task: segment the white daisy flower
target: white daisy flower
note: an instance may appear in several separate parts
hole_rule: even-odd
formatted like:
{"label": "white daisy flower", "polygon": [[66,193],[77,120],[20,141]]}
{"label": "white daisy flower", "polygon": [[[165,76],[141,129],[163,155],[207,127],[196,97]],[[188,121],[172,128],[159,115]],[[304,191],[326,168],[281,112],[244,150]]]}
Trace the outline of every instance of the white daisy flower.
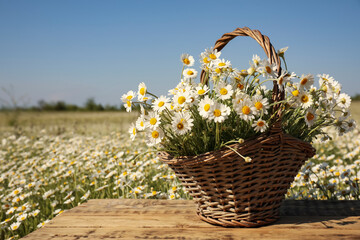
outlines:
{"label": "white daisy flower", "polygon": [[282,91],[284,90],[284,86],[287,86],[289,82],[290,83],[291,83],[291,79],[295,76],[297,76],[293,73],[291,73],[291,74],[283,70],[282,71],[279,77],[276,78],[276,80],[280,90]]}
{"label": "white daisy flower", "polygon": [[11,224],[9,228],[10,230],[14,231],[18,229],[21,224],[21,222],[18,222]]}
{"label": "white daisy flower", "polygon": [[173,102],[175,106],[182,108],[186,106],[188,104],[192,102],[192,99],[189,92],[186,92],[180,91],[176,93],[176,94],[173,98]]}
{"label": "white daisy flower", "polygon": [[17,221],[20,222],[24,221],[27,217],[28,216],[25,212],[24,214],[22,214],[17,217]]}
{"label": "white daisy flower", "polygon": [[280,56],[278,57],[283,57],[285,52],[288,50],[288,47],[286,47],[279,49],[277,52],[277,54]]}
{"label": "white daisy flower", "polygon": [[136,128],[140,131],[145,130],[145,119],[144,115],[140,115],[142,116],[139,116],[136,122]]}
{"label": "white daisy flower", "polygon": [[331,84],[331,85],[334,83],[335,79],[328,74],[320,74],[316,75],[319,77],[319,85],[322,86],[323,84],[327,84],[325,85]]}
{"label": "white daisy flower", "polygon": [[313,126],[313,125],[316,120],[316,116],[317,116],[315,111],[316,110],[312,108],[308,108],[306,111],[305,116],[305,121],[307,125],[309,128]]}
{"label": "white daisy flower", "polygon": [[206,55],[210,61],[213,61],[219,58],[221,54],[221,52],[216,49],[214,50],[212,46],[210,49],[205,49],[205,54],[203,55]]}
{"label": "white daisy flower", "polygon": [[210,112],[210,119],[215,121],[216,122],[220,123],[225,121],[230,114],[231,110],[227,105],[216,102],[214,103],[216,104],[212,105]]}
{"label": "white daisy flower", "polygon": [[131,140],[134,141],[137,133],[137,130],[135,124],[132,123],[128,131],[130,135]]}
{"label": "white daisy flower", "polygon": [[146,116],[145,121],[145,127],[149,127],[151,129],[156,129],[160,124],[160,115],[159,117],[158,113],[154,112],[149,112],[149,114],[150,115]]}
{"label": "white daisy flower", "polygon": [[195,60],[194,59],[191,55],[187,54],[182,54],[181,57],[181,62],[185,65],[189,67],[194,65]]}
{"label": "white daisy flower", "polygon": [[312,74],[308,74],[306,75],[302,75],[300,80],[300,84],[299,85],[301,89],[310,89],[310,88],[314,83],[314,76]]}
{"label": "white daisy flower", "polygon": [[266,131],[267,127],[268,129],[268,124],[263,120],[262,119],[258,119],[257,121],[252,124],[252,127],[254,127],[254,130],[257,132],[262,132]]}
{"label": "white daisy flower", "polygon": [[300,92],[300,94],[298,96],[298,100],[299,102],[305,109],[310,107],[313,103],[312,96],[307,92]]}
{"label": "white daisy flower", "polygon": [[245,93],[241,92],[237,90],[235,94],[235,96],[232,100],[233,107],[236,112],[240,111],[240,103],[246,99],[250,99],[250,96]]}
{"label": "white daisy flower", "polygon": [[259,68],[259,72],[261,72],[265,78],[266,77],[275,78],[276,76],[276,72],[277,68],[275,63],[270,64],[270,61],[266,59],[263,59]]}
{"label": "white daisy flower", "polygon": [[30,213],[31,216],[36,217],[40,212],[40,210],[38,209],[35,210]]}
{"label": "white daisy flower", "polygon": [[160,96],[159,98],[155,99],[152,105],[153,110],[159,112],[159,113],[163,111],[163,110],[169,106],[170,100],[170,99],[165,96]]}
{"label": "white daisy flower", "polygon": [[267,110],[269,107],[269,103],[267,98],[265,98],[261,95],[255,95],[252,99],[253,104],[256,109],[256,115],[265,114],[269,113],[268,112]]}
{"label": "white daisy flower", "polygon": [[50,221],[51,220],[47,220],[45,221],[44,221],[38,224],[37,227],[40,228],[44,226],[44,225]]}
{"label": "white daisy flower", "polygon": [[146,142],[148,146],[153,146],[159,144],[164,136],[163,131],[159,128],[155,128],[157,129],[150,130],[148,133],[148,137],[147,142]]}
{"label": "white daisy flower", "polygon": [[203,66],[202,68],[206,68],[206,66],[208,66],[211,61],[211,59],[210,59],[208,54],[206,52],[202,52],[204,53],[201,53],[200,58],[200,62],[201,62]]}
{"label": "white daisy flower", "polygon": [[206,119],[210,117],[211,109],[211,108],[214,104],[214,102],[209,96],[205,96],[205,98],[200,101],[198,107],[199,114],[204,118]]}
{"label": "white daisy flower", "polygon": [[200,96],[204,95],[209,91],[209,87],[208,86],[203,84],[199,84],[196,88],[196,94]]}
{"label": "white daisy flower", "polygon": [[252,66],[256,69],[260,66],[261,60],[261,58],[257,55],[253,55],[252,60],[250,63],[251,67]]}
{"label": "white daisy flower", "polygon": [[183,74],[183,76],[185,80],[192,79],[196,78],[198,73],[195,69],[191,68],[186,68],[188,69],[184,69]]}
{"label": "white daisy flower", "polygon": [[236,106],[235,111],[237,112],[241,119],[245,120],[246,121],[250,121],[254,119],[255,118],[254,113],[255,115],[257,110],[255,107],[253,102],[248,98],[246,98],[237,105],[239,106]]}
{"label": "white daisy flower", "polygon": [[136,97],[136,93],[132,91],[128,91],[128,93],[122,95],[122,98],[121,98],[124,103],[125,103],[124,106],[125,107],[127,112],[131,112],[132,108],[132,100]]}
{"label": "white daisy flower", "polygon": [[214,69],[218,68],[222,69],[223,68],[227,68],[231,67],[231,62],[227,60],[223,59],[218,59],[214,60],[211,64],[211,67]]}
{"label": "white daisy flower", "polygon": [[348,131],[353,131],[356,127],[356,121],[352,119],[347,122],[348,126],[347,127]]}
{"label": "white daisy flower", "polygon": [[193,119],[192,119],[190,114],[186,112],[178,112],[180,113],[175,113],[171,124],[176,134],[182,135],[190,131],[193,125]]}
{"label": "white daisy flower", "polygon": [[145,97],[145,96],[147,92],[147,88],[144,82],[143,82],[139,84],[138,87],[138,93],[137,91],[138,96],[138,100],[141,101],[145,101],[149,99]]}
{"label": "white daisy flower", "polygon": [[227,84],[223,81],[220,81],[217,86],[215,90],[215,93],[216,91],[218,97],[222,100],[225,100],[230,99],[234,92],[231,85]]}
{"label": "white daisy flower", "polygon": [[337,104],[340,108],[344,109],[348,109],[349,108],[351,103],[351,99],[350,96],[345,93],[341,93],[337,99]]}

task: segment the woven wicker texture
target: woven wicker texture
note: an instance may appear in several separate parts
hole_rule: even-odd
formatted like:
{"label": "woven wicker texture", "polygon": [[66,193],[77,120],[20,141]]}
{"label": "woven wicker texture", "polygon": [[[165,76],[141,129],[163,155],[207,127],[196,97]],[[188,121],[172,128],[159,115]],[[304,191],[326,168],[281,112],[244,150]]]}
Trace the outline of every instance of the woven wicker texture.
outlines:
{"label": "woven wicker texture", "polygon": [[[279,113],[277,121],[271,126],[269,131],[251,139],[247,139],[244,143],[229,146],[244,156],[251,157],[252,161],[248,163],[234,151],[227,148],[195,156],[187,156],[175,158],[164,152],[159,153],[160,159],[171,167],[193,198],[197,206],[197,214],[201,219],[210,223],[227,227],[256,227],[276,221],[279,217],[279,208],[288,188],[304,162],[315,154],[315,149],[309,144],[282,132],[281,127],[281,113]],[[262,35],[259,31],[246,28],[237,28],[234,32],[226,34],[216,42],[215,48],[220,50],[232,39],[237,36],[249,36],[255,39],[263,48],[270,59],[277,64],[279,73],[281,71],[280,62],[278,55],[267,37]],[[280,101],[284,96],[274,83],[273,101]],[[202,82],[207,82],[202,73]]]}

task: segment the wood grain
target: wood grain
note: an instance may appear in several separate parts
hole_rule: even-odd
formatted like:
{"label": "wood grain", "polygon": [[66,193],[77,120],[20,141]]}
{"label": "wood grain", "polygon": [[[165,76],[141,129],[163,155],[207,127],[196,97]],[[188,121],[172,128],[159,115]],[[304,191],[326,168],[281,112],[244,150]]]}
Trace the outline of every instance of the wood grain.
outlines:
{"label": "wood grain", "polygon": [[[163,200],[105,199],[93,199],[84,204],[67,211],[55,218],[42,228],[28,235],[22,239],[134,239],[307,239],[311,238],[320,239],[360,239],[360,201],[285,201],[282,206],[280,220],[271,225],[255,228],[226,228],[209,224],[200,220],[195,213],[196,207],[192,201],[182,200],[171,201]],[[320,216],[327,212],[334,214],[334,216]],[[304,211],[306,208],[313,209],[315,205],[318,210]],[[344,216],[340,216],[339,213],[348,213]],[[297,212],[302,214],[294,216]]]}

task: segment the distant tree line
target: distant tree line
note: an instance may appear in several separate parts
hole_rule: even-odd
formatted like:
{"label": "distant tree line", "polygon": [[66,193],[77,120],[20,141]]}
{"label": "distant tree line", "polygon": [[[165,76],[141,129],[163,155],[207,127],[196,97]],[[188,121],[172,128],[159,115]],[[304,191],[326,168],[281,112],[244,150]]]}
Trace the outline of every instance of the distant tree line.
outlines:
{"label": "distant tree line", "polygon": [[[48,102],[44,100],[40,100],[36,106],[24,107],[16,106],[16,110],[26,111],[125,111],[125,108],[121,102],[120,101],[118,105],[103,105],[100,103],[96,103],[95,99],[93,98],[88,98],[83,106],[79,106],[75,104],[71,104],[67,103],[64,101],[58,101]],[[0,111],[2,111],[15,110],[12,106],[1,106]],[[134,106],[134,110],[139,110],[139,106]]]}
{"label": "distant tree line", "polygon": [[360,94],[357,94],[352,97],[350,98],[354,101],[360,101]]}

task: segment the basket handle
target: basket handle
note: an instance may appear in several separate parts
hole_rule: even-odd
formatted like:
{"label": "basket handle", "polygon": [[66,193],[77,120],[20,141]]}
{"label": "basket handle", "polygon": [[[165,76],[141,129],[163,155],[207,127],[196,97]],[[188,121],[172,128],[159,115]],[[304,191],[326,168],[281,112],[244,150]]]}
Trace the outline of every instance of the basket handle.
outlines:
{"label": "basket handle", "polygon": [[[238,36],[248,36],[252,38],[257,41],[264,50],[271,63],[275,63],[277,67],[277,73],[280,77],[281,69],[281,62],[279,57],[275,49],[266,35],[262,35],[259,30],[252,30],[247,27],[242,28],[237,28],[232,32],[224,34],[221,38],[216,41],[214,48],[220,51],[226,46],[229,41]],[[278,102],[284,100],[284,91],[280,90],[276,81],[273,81],[273,93],[272,98],[274,102]],[[201,83],[207,83],[208,79],[204,79],[206,75],[204,70],[202,70],[200,80],[201,78]],[[281,111],[279,109],[281,104],[276,104],[274,107],[274,111],[279,110],[277,116],[278,121],[281,115]]]}

